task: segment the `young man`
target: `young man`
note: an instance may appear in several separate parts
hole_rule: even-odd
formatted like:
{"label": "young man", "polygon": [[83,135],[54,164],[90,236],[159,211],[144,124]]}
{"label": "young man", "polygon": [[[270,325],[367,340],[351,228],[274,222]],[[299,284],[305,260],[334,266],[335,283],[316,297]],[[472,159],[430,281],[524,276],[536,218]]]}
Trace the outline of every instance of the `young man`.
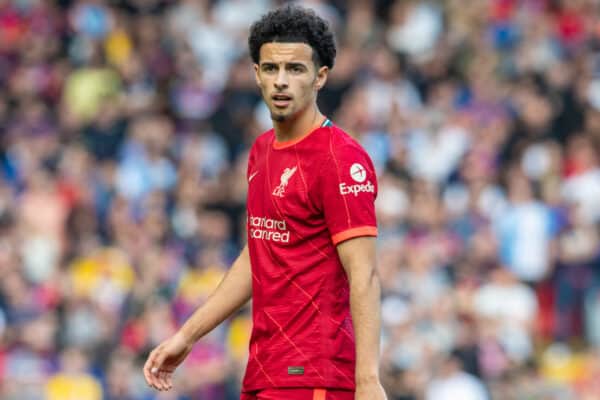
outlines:
{"label": "young man", "polygon": [[386,399],[379,381],[378,364],[380,321],[380,290],[375,271],[375,237],[377,233],[374,209],[376,178],[372,162],[360,145],[320,113],[316,103],[317,93],[322,88],[333,65],[336,51],[333,36],[325,22],[311,11],[297,7],[286,7],[267,14],[252,26],[249,39],[250,54],[254,62],[256,80],[271,114],[274,128],[257,138],[250,152],[247,175],[249,185],[247,211],[248,243],[211,297],[190,318],[174,336],[158,346],[150,355],[144,368],[145,377],[151,386],[162,391],[171,388],[171,374],[188,354],[194,343],[252,298],[253,302],[253,326],[242,396],[242,400],[375,400]]}

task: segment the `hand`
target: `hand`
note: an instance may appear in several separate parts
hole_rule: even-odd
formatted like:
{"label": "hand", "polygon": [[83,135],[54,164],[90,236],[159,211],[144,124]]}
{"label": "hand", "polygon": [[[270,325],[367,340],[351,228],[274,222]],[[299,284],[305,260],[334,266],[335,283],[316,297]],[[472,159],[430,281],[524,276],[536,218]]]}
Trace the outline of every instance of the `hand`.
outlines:
{"label": "hand", "polygon": [[144,366],[143,370],[146,381],[153,388],[159,390],[168,390],[172,388],[172,375],[176,368],[180,365],[190,352],[192,348],[192,344],[179,332],[157,346],[150,354]]}
{"label": "hand", "polygon": [[355,393],[354,400],[387,400],[386,394],[382,386],[378,380],[366,383],[357,383]]}

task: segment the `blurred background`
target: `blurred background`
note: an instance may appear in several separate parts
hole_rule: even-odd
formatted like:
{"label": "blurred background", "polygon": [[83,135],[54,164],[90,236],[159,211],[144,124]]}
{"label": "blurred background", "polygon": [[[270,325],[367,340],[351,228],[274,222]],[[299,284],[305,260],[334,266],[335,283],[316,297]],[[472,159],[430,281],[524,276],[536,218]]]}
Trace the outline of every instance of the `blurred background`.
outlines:
{"label": "blurred background", "polygon": [[[238,398],[251,322],[247,307],[199,342],[179,372],[173,392],[157,394],[144,384],[141,367],[150,349],[169,336],[214,289],[245,241],[245,173],[248,149],[256,136],[272,125],[260,99],[245,45],[249,24],[282,0],[0,0],[0,398],[4,400],[229,400]],[[364,145],[378,169],[379,271],[383,285],[382,377],[391,400],[600,399],[600,0],[457,0],[437,1],[383,0],[301,1],[332,22],[339,45],[337,63],[319,100],[322,111]]]}

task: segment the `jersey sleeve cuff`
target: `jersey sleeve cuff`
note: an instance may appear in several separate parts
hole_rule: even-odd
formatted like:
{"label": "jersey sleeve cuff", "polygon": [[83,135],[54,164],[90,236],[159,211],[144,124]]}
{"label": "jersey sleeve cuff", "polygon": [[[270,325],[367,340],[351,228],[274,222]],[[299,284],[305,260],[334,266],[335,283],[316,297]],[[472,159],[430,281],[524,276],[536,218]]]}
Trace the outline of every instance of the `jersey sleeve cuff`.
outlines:
{"label": "jersey sleeve cuff", "polygon": [[332,237],[333,244],[336,245],[346,240],[357,237],[366,236],[377,236],[378,232],[376,227],[372,226],[363,226],[349,229],[335,234]]}

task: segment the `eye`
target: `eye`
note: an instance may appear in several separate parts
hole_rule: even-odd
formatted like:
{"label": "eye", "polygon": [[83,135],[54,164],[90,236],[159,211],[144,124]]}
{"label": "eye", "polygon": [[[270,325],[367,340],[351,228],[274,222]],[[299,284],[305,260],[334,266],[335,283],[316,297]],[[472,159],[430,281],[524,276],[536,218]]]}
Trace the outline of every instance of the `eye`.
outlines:
{"label": "eye", "polygon": [[272,64],[265,64],[262,66],[262,70],[265,72],[272,72],[276,70],[276,67]]}
{"label": "eye", "polygon": [[295,65],[290,67],[290,71],[294,73],[302,73],[304,70],[303,66]]}

